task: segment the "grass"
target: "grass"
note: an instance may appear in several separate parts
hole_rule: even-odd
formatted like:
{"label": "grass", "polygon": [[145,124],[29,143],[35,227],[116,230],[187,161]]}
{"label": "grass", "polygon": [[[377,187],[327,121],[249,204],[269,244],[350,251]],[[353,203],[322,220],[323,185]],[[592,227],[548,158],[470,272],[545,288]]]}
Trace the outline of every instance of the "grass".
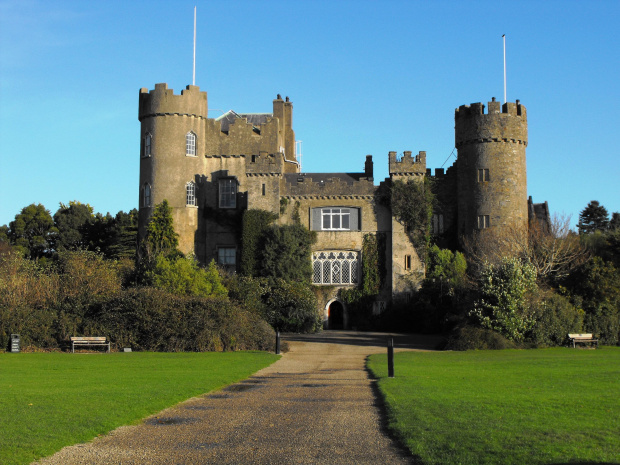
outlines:
{"label": "grass", "polygon": [[378,385],[387,405],[389,426],[409,449],[426,464],[513,464],[620,463],[620,347],[604,347],[597,350],[552,349],[421,353],[403,352],[395,354],[395,378],[387,378],[387,356],[383,354],[370,356],[368,367],[378,379]]}
{"label": "grass", "polygon": [[122,425],[136,423],[141,419],[179,402],[238,381],[277,360],[278,356],[260,352],[196,353],[135,353],[93,354],[39,353],[0,354],[0,463],[4,465],[27,464],[40,457],[49,455],[68,445],[90,440]]}

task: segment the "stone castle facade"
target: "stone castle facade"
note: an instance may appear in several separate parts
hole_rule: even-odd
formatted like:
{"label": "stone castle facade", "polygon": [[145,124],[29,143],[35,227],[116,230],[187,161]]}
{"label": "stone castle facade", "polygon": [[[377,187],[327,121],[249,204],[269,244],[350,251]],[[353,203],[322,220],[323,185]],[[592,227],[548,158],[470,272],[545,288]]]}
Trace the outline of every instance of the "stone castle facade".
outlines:
{"label": "stone castle facade", "polygon": [[[278,215],[280,225],[297,221],[318,235],[312,252],[313,284],[326,287],[319,303],[327,327],[348,327],[349,316],[346,307],[338,298],[339,289],[360,285],[362,243],[365,235],[381,233],[385,240],[386,283],[374,307],[379,313],[388,301],[407,298],[424,273],[424,268],[402,224],[395,220],[388,207],[374,201],[378,186],[374,184],[372,155],[366,156],[364,173],[302,173],[298,162],[292,120],[293,103],[277,95],[271,113],[239,114],[231,111],[217,118],[208,118],[207,93],[194,86],[188,86],[178,96],[164,84],[156,84],[154,90],[141,89],[139,96],[139,119],[141,126],[139,236],[143,237],[154,206],[166,199],[172,208],[175,229],[179,236],[179,249],[185,253],[193,253],[202,264],[213,260],[232,271],[237,271],[240,254],[239,233],[227,217],[233,218],[246,209],[264,209]],[[433,216],[433,233],[445,242],[458,243],[458,238],[486,228],[527,227],[529,217],[542,206],[528,202],[526,177],[527,115],[519,101],[501,106],[494,98],[487,108],[481,103],[458,107],[455,112],[455,141],[458,152],[457,161],[446,171],[437,168],[433,177],[438,201],[437,211]],[[421,181],[432,173],[426,166],[426,153],[405,151],[402,156],[390,151],[388,157],[390,180]]]}

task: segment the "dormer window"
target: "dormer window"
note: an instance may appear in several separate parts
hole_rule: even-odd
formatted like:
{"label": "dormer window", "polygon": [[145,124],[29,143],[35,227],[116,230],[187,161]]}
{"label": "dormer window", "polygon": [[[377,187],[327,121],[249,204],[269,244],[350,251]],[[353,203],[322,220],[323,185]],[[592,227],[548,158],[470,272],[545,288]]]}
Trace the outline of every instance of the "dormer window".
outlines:
{"label": "dormer window", "polygon": [[196,156],[196,135],[192,132],[190,132],[186,134],[186,156]]}

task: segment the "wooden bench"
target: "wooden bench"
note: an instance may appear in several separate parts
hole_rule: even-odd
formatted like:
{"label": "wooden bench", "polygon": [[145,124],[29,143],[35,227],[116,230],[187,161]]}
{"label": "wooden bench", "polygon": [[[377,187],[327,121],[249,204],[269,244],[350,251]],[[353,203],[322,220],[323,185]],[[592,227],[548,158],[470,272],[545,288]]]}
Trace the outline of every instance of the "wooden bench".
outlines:
{"label": "wooden bench", "polygon": [[591,334],[568,334],[569,341],[572,342],[573,348],[575,348],[577,343],[585,343],[583,344],[589,343],[594,345],[597,347],[598,343],[598,339],[594,339],[593,334],[589,333]]}
{"label": "wooden bench", "polygon": [[75,351],[75,346],[81,346],[79,345],[90,346],[107,346],[107,352],[110,353],[110,343],[106,337],[70,337],[72,353]]}

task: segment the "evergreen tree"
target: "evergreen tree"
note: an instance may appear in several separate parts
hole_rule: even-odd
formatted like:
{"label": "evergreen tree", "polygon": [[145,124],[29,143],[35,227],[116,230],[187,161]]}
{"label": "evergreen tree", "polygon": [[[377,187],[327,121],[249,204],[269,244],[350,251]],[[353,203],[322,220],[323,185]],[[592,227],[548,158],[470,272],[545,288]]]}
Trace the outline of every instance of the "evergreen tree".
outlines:
{"label": "evergreen tree", "polygon": [[151,260],[161,254],[167,256],[171,256],[181,253],[177,250],[178,244],[178,235],[174,230],[172,214],[172,209],[164,198],[163,202],[155,206],[153,214],[148,224],[144,244],[147,259]]}
{"label": "evergreen tree", "polygon": [[600,205],[598,201],[594,200],[589,203],[585,209],[580,212],[578,228],[580,234],[588,234],[598,230],[603,231],[609,228],[609,217],[607,209],[604,206]]}

